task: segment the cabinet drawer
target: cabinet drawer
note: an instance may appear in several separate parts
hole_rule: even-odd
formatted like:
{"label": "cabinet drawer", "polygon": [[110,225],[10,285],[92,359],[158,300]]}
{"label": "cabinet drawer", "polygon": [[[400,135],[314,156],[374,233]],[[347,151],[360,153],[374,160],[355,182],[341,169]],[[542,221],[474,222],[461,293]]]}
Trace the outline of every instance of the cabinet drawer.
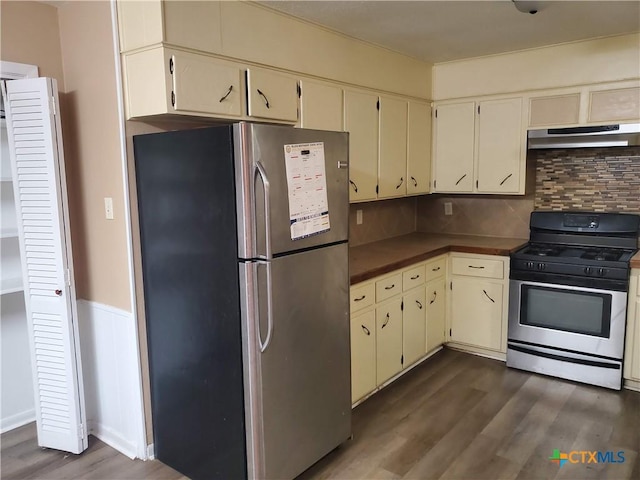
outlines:
{"label": "cabinet drawer", "polygon": [[398,272],[398,274],[391,276],[385,278],[376,282],[376,302],[380,302],[402,292],[402,274]]}
{"label": "cabinet drawer", "polygon": [[504,275],[504,265],[502,260],[495,260],[474,258],[452,257],[452,274],[457,275],[462,275],[480,277],[502,279]]}
{"label": "cabinet drawer", "polygon": [[375,287],[373,283],[369,283],[362,285],[357,285],[350,288],[350,311],[355,312],[371,305],[373,305],[374,301]]}
{"label": "cabinet drawer", "polygon": [[412,288],[416,287],[425,283],[425,266],[421,264],[421,266],[410,269],[403,272],[402,282],[403,286],[403,291],[406,291]]}
{"label": "cabinet drawer", "polygon": [[438,278],[444,275],[446,270],[446,257],[444,257],[432,262],[426,264],[425,268],[426,270],[426,281],[430,281],[434,279]]}

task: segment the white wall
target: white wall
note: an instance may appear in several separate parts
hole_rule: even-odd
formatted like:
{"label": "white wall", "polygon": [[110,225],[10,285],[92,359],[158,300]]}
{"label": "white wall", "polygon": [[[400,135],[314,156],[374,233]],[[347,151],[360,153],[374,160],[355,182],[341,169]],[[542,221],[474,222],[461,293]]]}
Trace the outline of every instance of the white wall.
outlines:
{"label": "white wall", "polygon": [[565,44],[523,51],[437,64],[433,67],[433,99],[437,100],[525,91],[529,90],[546,89],[640,78],[640,34],[626,35]]}

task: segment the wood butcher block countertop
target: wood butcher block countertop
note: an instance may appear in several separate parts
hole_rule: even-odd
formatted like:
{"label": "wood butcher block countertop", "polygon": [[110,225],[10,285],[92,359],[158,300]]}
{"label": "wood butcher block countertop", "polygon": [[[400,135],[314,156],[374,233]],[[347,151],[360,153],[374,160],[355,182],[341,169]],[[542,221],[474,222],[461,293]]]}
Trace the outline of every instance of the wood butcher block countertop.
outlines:
{"label": "wood butcher block countertop", "polygon": [[[631,268],[633,268],[640,269],[640,250],[639,252],[635,254],[635,256],[631,258],[630,264]],[[353,275],[352,273],[352,277],[353,279]]]}
{"label": "wood butcher block countertop", "polygon": [[463,235],[453,235],[422,233],[414,233],[349,248],[350,274],[350,281],[352,285],[405,267],[451,251],[492,255],[507,256],[525,244],[529,240],[517,238],[505,238]]}

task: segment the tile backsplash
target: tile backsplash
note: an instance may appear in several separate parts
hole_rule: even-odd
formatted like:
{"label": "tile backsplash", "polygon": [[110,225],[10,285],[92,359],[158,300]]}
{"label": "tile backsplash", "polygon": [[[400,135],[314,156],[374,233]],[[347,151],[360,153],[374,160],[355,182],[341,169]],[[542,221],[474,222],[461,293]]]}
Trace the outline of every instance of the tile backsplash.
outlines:
{"label": "tile backsplash", "polygon": [[[397,236],[408,234],[416,231],[416,197],[403,198],[363,203],[350,204],[349,226],[350,246],[356,246]],[[363,220],[362,225],[357,225],[357,210],[362,210]]]}
{"label": "tile backsplash", "polygon": [[536,151],[536,170],[535,209],[548,210],[575,210],[607,212],[640,213],[640,147],[610,147],[581,149]]}

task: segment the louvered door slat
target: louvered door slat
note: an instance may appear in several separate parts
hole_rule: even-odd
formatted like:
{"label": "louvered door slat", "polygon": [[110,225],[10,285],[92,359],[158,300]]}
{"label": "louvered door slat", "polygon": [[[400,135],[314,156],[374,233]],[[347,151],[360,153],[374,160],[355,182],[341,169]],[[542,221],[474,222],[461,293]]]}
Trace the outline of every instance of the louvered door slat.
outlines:
{"label": "louvered door slat", "polygon": [[51,105],[58,102],[55,80],[43,78],[5,82],[3,92],[7,123],[23,270],[25,299],[33,358],[38,442],[41,446],[78,453],[87,448],[82,380],[78,339],[69,232],[60,120],[53,112]]}

